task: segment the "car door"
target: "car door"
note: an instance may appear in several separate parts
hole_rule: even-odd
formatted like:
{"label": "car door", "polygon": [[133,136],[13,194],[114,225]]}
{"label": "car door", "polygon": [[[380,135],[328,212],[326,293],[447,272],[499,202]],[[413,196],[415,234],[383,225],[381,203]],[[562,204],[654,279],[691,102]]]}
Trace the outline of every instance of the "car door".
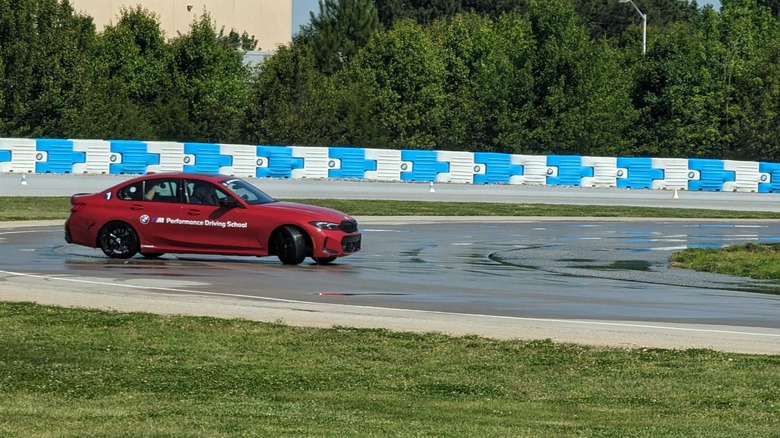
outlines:
{"label": "car door", "polygon": [[181,219],[199,224],[192,235],[188,236],[188,244],[194,249],[206,252],[243,252],[254,250],[250,244],[249,235],[250,231],[249,216],[247,210],[241,206],[225,206],[222,200],[235,199],[219,186],[208,181],[190,180],[185,180],[183,188],[184,200]]}
{"label": "car door", "polygon": [[116,205],[120,210],[120,215],[137,230],[141,243],[141,252],[158,252],[164,249],[170,250],[179,247],[181,239],[181,231],[171,225],[171,218],[181,216],[181,182],[179,178],[164,177],[144,180],[124,187],[117,191],[116,195],[117,201]]}

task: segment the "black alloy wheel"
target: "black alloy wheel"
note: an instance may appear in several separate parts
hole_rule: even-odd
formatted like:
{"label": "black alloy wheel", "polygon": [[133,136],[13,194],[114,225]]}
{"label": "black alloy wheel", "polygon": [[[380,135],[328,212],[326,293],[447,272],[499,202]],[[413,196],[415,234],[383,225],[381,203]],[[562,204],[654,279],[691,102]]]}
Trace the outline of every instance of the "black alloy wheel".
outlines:
{"label": "black alloy wheel", "polygon": [[131,226],[123,222],[111,222],[103,226],[99,234],[100,249],[109,257],[114,258],[125,259],[133,257],[139,251],[139,240],[136,232]]}

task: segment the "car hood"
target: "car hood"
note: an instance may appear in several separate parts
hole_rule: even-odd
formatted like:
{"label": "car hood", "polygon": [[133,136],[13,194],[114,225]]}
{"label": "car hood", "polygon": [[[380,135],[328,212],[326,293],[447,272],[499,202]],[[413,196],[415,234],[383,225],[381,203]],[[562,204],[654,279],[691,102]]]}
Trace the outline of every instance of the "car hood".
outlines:
{"label": "car hood", "polygon": [[344,220],[353,220],[352,217],[342,212],[329,208],[291,202],[273,202],[275,203],[264,204],[249,207],[260,207],[267,211],[271,210],[286,214],[292,217],[297,217],[306,220],[323,220],[338,223]]}

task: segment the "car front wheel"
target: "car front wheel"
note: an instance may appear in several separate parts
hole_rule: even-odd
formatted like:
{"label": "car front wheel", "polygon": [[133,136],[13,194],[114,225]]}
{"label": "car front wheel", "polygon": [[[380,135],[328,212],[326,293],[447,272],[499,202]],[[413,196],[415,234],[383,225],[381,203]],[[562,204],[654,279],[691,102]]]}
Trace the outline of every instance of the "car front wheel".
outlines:
{"label": "car front wheel", "polygon": [[305,237],[299,229],[291,226],[284,226],[276,234],[275,239],[276,253],[280,261],[286,265],[296,265],[302,263],[306,256],[306,246]]}
{"label": "car front wheel", "polygon": [[99,233],[100,248],[108,257],[115,258],[126,259],[132,257],[138,252],[139,246],[139,241],[136,231],[129,225],[122,222],[110,222],[103,227]]}

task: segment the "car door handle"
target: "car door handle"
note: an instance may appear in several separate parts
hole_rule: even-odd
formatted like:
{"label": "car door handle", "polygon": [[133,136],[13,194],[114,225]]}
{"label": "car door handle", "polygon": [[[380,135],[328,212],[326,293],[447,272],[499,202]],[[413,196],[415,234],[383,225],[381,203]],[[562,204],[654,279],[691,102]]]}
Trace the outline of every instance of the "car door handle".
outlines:
{"label": "car door handle", "polygon": [[132,204],[130,208],[132,210],[142,210],[145,208],[141,205],[137,204]]}
{"label": "car door handle", "polygon": [[189,215],[196,216],[201,214],[200,210],[192,209],[191,209],[187,211],[188,216]]}

